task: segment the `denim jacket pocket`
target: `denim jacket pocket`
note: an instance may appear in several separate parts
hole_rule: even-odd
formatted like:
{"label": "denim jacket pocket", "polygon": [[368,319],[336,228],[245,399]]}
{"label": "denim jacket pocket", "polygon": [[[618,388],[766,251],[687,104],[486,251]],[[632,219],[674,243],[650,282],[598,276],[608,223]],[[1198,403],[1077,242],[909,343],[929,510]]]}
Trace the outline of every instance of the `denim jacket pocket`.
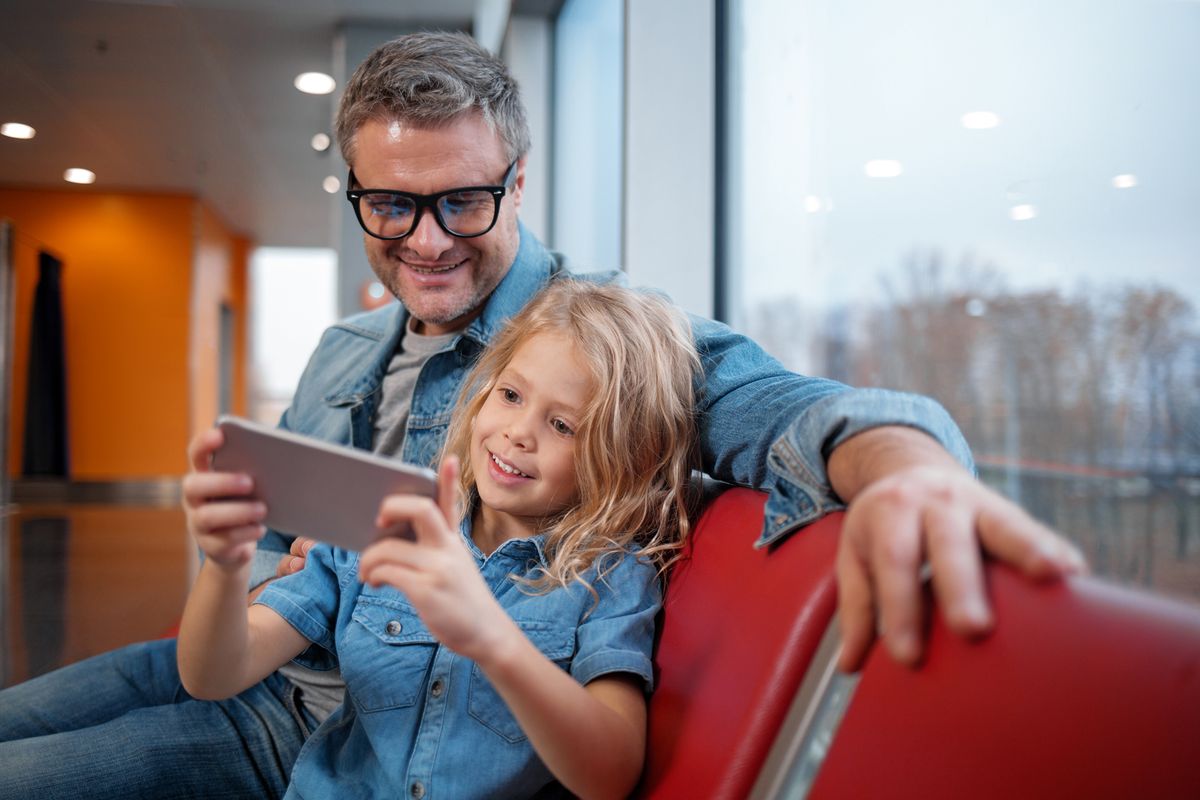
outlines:
{"label": "denim jacket pocket", "polygon": [[[527,737],[507,705],[477,665],[472,665],[468,702],[468,713],[479,723],[506,741],[515,744],[525,741]],[[528,621],[516,620],[522,631],[541,652],[565,671],[569,667],[575,644],[574,627],[545,621]]]}
{"label": "denim jacket pocket", "polygon": [[428,669],[438,645],[437,641],[411,606],[402,599],[363,594],[357,599],[345,637],[345,648],[354,655],[342,660],[342,671],[348,685],[354,687],[350,694],[359,709],[365,713],[411,706],[421,694]]}

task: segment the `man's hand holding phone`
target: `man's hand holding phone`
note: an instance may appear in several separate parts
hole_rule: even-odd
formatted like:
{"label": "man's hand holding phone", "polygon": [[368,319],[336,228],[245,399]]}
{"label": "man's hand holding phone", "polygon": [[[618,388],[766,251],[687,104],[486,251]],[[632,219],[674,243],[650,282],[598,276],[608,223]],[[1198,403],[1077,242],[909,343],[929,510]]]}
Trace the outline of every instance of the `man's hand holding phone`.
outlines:
{"label": "man's hand holding phone", "polygon": [[283,556],[280,560],[276,570],[276,577],[285,577],[303,569],[306,562],[307,553],[317,541],[306,537],[298,537],[292,541],[289,553]]}

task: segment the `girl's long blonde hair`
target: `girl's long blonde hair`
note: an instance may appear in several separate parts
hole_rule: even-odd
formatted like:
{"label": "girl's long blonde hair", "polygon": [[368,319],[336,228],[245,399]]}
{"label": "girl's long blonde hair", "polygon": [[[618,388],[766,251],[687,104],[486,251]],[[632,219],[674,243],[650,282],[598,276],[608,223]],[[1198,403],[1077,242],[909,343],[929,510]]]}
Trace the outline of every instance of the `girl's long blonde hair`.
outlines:
{"label": "girl's long blonde hair", "polygon": [[543,531],[548,564],[537,579],[527,581],[535,590],[544,591],[579,580],[594,563],[603,576],[606,557],[634,544],[642,546],[642,556],[664,570],[674,559],[689,530],[689,479],[698,459],[694,401],[695,381],[700,368],[689,325],[683,315],[658,295],[559,276],[508,322],[468,375],[446,438],[445,454],[457,454],[462,461],[461,487],[471,509],[478,500],[470,444],[474,420],[500,375],[524,341],[542,332],[568,335],[590,371],[594,389],[575,435],[575,472],[580,494],[578,503],[564,511]]}

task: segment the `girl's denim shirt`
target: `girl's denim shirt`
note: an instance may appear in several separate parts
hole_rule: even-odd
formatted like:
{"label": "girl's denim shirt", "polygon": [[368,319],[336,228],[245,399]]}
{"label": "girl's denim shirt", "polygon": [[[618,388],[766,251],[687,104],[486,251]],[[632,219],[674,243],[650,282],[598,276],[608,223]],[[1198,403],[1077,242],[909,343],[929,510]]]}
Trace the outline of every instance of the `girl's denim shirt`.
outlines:
{"label": "girl's denim shirt", "polygon": [[[694,316],[690,318],[703,369],[697,392],[700,441],[704,472],[720,481],[762,489],[769,493],[759,547],[774,543],[788,533],[844,505],[831,488],[825,468],[826,457],[837,445],[859,432],[882,425],[905,425],[929,433],[969,469],[973,468],[969,450],[959,430],[941,406],[927,397],[877,389],[852,389],[835,381],[792,374],[750,339],[717,322]],[[370,449],[374,416],[385,371],[409,317],[401,303],[353,316],[327,330],[309,361],[280,427],[335,443]],[[569,270],[562,257],[547,250],[522,225],[517,257],[477,318],[442,351],[432,356],[422,368],[415,390],[402,457],[405,461],[427,465],[436,463],[453,408],[467,371],[509,317],[515,314],[555,274]],[[291,539],[270,531],[260,544],[252,586],[273,575],[281,552],[286,552]],[[573,276],[603,282],[624,282],[623,272],[577,274]]]}
{"label": "girl's denim shirt", "polygon": [[[359,582],[357,554],[320,544],[309,552],[304,570],[271,583],[257,601],[275,610],[314,645],[296,661],[314,669],[338,665],[347,685],[346,701],[309,738],[296,761],[286,798],[410,797],[459,799],[533,796],[556,782],[535,753],[512,713],[478,666],[439,644],[403,593],[389,586],[371,588]],[[513,575],[528,576],[545,562],[542,537],[508,540],[486,558],[473,543],[466,525],[462,533],[484,579],[503,608],[540,652],[583,684],[607,674],[622,673],[642,679],[648,693],[652,687],[651,655],[661,591],[655,568],[639,559],[635,551],[614,553],[603,561],[604,579],[598,579],[595,569],[585,575],[597,594],[578,583],[538,595],[512,580]]]}

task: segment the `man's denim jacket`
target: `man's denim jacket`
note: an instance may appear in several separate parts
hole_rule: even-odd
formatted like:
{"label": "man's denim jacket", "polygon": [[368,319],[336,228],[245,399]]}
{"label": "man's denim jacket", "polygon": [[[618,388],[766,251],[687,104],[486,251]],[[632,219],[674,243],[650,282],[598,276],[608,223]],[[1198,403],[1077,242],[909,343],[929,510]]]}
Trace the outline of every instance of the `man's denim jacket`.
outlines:
{"label": "man's denim jacket", "polygon": [[[773,543],[788,533],[844,505],[831,489],[825,468],[826,457],[840,443],[859,432],[882,425],[909,425],[933,436],[969,469],[973,464],[961,432],[938,403],[921,396],[876,389],[851,389],[835,381],[801,376],[788,371],[751,340],[712,320],[690,317],[704,372],[697,396],[703,470],[717,480],[764,489],[769,493],[759,547]],[[291,405],[280,420],[283,428],[331,442],[371,449],[373,424],[383,378],[409,316],[401,304],[397,303],[357,315],[327,329],[301,377]],[[568,271],[561,256],[548,251],[522,225],[517,258],[477,318],[443,350],[431,356],[421,370],[414,393],[402,456],[405,462],[435,465],[459,390],[469,368],[502,327],[555,273]],[[260,543],[251,584],[256,584],[273,575],[280,553],[288,550],[290,540],[271,530]],[[624,280],[619,272],[575,276],[604,282]]]}

